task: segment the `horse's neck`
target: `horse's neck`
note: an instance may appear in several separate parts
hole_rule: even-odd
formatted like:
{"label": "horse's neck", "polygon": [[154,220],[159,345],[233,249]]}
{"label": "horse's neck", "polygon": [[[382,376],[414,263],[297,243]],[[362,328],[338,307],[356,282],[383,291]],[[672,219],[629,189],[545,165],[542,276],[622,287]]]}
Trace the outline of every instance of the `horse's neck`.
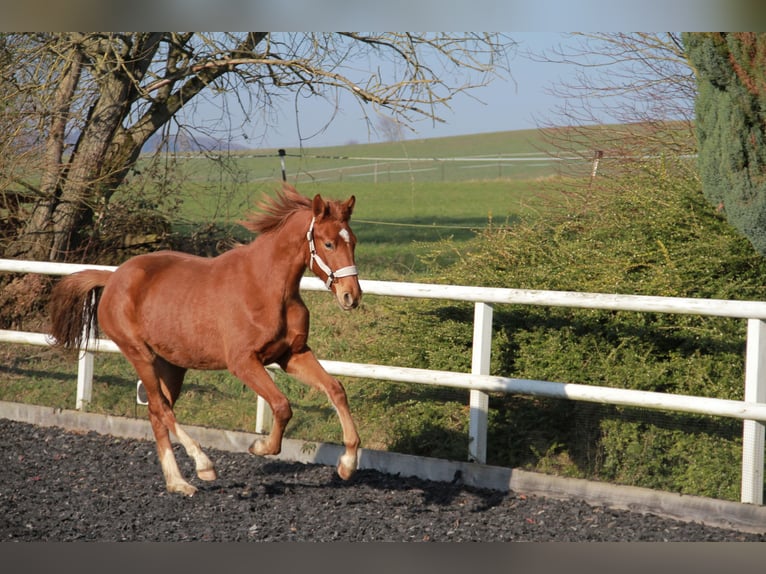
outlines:
{"label": "horse's neck", "polygon": [[288,222],[276,231],[260,235],[250,244],[244,248],[255,266],[255,271],[268,274],[271,281],[280,281],[297,290],[298,286],[307,266],[308,252],[309,248],[306,236],[308,228],[308,222],[304,226],[299,216],[295,215]]}

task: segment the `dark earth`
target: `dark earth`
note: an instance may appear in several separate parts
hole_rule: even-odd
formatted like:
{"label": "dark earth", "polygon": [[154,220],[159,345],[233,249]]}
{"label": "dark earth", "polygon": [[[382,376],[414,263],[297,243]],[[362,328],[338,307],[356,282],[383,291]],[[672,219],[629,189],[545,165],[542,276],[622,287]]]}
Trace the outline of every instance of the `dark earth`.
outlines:
{"label": "dark earth", "polygon": [[242,453],[206,450],[218,468],[219,479],[208,484],[194,478],[191,460],[181,451],[175,452],[183,473],[200,489],[193,498],[166,493],[153,442],[125,439],[93,433],[73,433],[53,427],[39,427],[0,418],[0,541],[398,541],[766,541],[766,534],[752,534],[591,505],[577,501],[565,501],[473,488],[457,483],[440,483],[388,475],[373,470],[361,470],[348,482],[341,481],[331,467],[271,460]]}

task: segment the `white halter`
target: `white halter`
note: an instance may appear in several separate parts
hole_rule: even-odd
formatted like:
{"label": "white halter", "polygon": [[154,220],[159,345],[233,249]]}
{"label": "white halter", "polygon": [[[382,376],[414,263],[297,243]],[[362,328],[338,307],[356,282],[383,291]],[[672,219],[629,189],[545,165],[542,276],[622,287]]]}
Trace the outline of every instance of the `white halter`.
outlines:
{"label": "white halter", "polygon": [[320,269],[324,272],[327,277],[325,282],[327,289],[331,289],[331,286],[335,279],[349,276],[358,275],[357,267],[353,265],[344,267],[334,272],[329,267],[321,258],[316,251],[314,241],[313,232],[315,221],[315,217],[313,217],[306,236],[309,244],[310,256],[309,268],[313,270],[313,265],[315,261]]}

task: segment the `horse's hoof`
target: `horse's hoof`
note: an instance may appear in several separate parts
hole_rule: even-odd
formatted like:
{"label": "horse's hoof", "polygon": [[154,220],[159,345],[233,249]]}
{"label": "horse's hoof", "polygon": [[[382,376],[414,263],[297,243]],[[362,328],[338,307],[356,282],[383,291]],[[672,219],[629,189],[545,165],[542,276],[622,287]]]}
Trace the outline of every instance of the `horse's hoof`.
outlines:
{"label": "horse's hoof", "polygon": [[212,481],[217,479],[217,474],[214,468],[206,469],[198,470],[197,474],[200,479],[206,481]]}
{"label": "horse's hoof", "polygon": [[344,454],[340,458],[337,468],[337,472],[340,478],[344,480],[349,480],[353,476],[356,471],[356,464],[357,462],[356,457]]}
{"label": "horse's hoof", "polygon": [[193,486],[185,482],[180,482],[182,483],[167,484],[167,491],[173,493],[179,493],[191,497],[197,492],[197,489]]}
{"label": "horse's hoof", "polygon": [[252,455],[262,456],[279,454],[280,450],[279,448],[275,449],[269,447],[268,442],[264,440],[259,439],[254,441],[251,445],[248,450]]}

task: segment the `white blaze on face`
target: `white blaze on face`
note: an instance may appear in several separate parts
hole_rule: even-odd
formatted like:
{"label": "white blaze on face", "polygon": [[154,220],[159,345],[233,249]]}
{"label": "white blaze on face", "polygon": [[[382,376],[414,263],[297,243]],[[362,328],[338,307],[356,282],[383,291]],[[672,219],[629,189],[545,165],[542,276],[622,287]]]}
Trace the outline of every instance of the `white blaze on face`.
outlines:
{"label": "white blaze on face", "polygon": [[350,236],[349,232],[346,228],[342,228],[339,233],[341,237],[347,244],[350,243]]}

